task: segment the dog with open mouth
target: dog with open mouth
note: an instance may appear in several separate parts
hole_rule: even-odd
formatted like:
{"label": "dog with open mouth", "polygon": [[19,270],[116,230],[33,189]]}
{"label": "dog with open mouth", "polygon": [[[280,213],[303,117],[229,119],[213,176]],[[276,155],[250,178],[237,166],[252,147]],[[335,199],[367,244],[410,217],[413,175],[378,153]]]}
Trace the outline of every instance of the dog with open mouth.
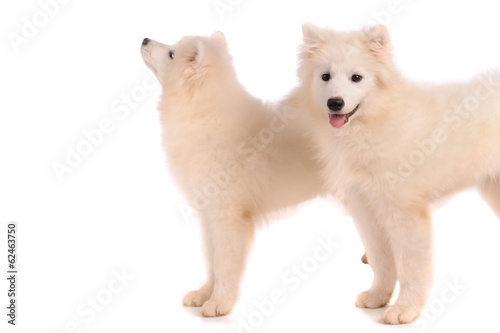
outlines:
{"label": "dog with open mouth", "polygon": [[377,308],[386,305],[391,298],[397,279],[401,287],[396,303],[383,312],[383,322],[390,324],[410,323],[417,318],[425,305],[432,278],[432,230],[429,204],[475,185],[500,218],[500,72],[491,70],[465,83],[436,85],[415,83],[403,77],[393,63],[389,33],[383,25],[356,31],[346,32],[304,24],[298,72],[300,86],[290,95],[289,104],[302,110],[303,122],[307,123],[323,164],[323,172],[329,189],[346,207],[352,216],[364,245],[369,264],[375,274],[371,288],[357,295],[356,307]]}

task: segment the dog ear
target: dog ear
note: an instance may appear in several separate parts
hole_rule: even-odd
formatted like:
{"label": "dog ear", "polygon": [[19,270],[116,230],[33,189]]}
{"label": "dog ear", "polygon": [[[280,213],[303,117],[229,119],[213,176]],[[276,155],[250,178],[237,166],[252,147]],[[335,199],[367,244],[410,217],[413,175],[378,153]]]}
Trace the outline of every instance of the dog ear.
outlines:
{"label": "dog ear", "polygon": [[210,37],[211,40],[215,41],[217,45],[223,49],[226,53],[228,52],[228,48],[226,39],[224,34],[220,31],[215,31]]}
{"label": "dog ear", "polygon": [[322,42],[322,40],[320,36],[321,34],[321,29],[313,24],[309,23],[302,24],[303,40],[305,45],[315,46]]}
{"label": "dog ear", "polygon": [[207,69],[207,56],[208,49],[207,40],[200,38],[196,38],[190,46],[189,50],[186,55],[185,61],[187,61],[187,66],[184,71],[185,76],[189,85],[198,86],[203,84]]}
{"label": "dog ear", "polygon": [[217,40],[225,44],[227,44],[226,39],[224,33],[220,31],[216,31],[209,37],[215,40]]}
{"label": "dog ear", "polygon": [[188,61],[189,61],[193,68],[197,68],[201,66],[203,60],[205,49],[205,45],[204,45],[202,40],[198,39],[196,39],[191,47],[191,49],[189,53]]}
{"label": "dog ear", "polygon": [[358,35],[360,39],[362,39],[361,43],[373,57],[375,61],[383,66],[374,66],[379,69],[375,71],[380,86],[385,86],[389,83],[392,76],[391,73],[393,69],[390,37],[387,28],[381,24],[373,27],[362,30],[360,35]]}
{"label": "dog ear", "polygon": [[390,42],[390,37],[388,31],[386,27],[382,25],[378,25],[371,28],[368,28],[362,31],[364,35],[366,45],[367,45],[370,52],[377,56],[381,56],[385,58],[386,56],[390,56],[391,47]]}
{"label": "dog ear", "polygon": [[[191,51],[189,60],[194,68],[198,68],[203,66],[204,59],[207,55],[207,47],[212,48],[212,42],[198,38],[193,43]],[[224,34],[220,31],[215,31],[209,38],[221,46],[227,51],[227,43]]]}

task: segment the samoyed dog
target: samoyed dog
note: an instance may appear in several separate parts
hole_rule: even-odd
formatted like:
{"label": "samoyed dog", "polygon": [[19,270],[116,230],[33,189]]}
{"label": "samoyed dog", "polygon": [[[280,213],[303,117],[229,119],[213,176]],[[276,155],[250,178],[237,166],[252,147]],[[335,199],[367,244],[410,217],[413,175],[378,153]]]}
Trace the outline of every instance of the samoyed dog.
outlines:
{"label": "samoyed dog", "polygon": [[386,305],[390,300],[396,281],[400,282],[400,292],[395,304],[384,311],[383,322],[390,324],[410,323],[418,317],[425,304],[432,278],[431,225],[429,205],[440,198],[477,185],[485,199],[500,217],[500,73],[496,71],[485,73],[466,83],[435,85],[414,83],[404,78],[395,68],[391,54],[390,38],[385,27],[377,26],[359,31],[347,32],[319,28],[310,24],[304,24],[298,72],[300,84],[288,102],[299,107],[309,125],[324,165],[323,171],[328,187],[345,205],[352,216],[364,244],[369,263],[374,273],[374,280],[370,289],[359,294],[356,300],[357,307],[376,308]]}
{"label": "samoyed dog", "polygon": [[163,87],[159,105],[160,119],[163,129],[163,143],[170,169],[187,201],[198,214],[203,234],[205,257],[208,271],[206,283],[199,289],[186,295],[182,303],[187,306],[201,306],[202,316],[211,317],[228,314],[237,300],[239,285],[256,226],[272,213],[284,210],[323,193],[323,183],[319,165],[314,158],[311,140],[304,134],[304,128],[290,108],[267,105],[250,95],[238,81],[224,35],[219,31],[208,37],[187,36],[174,45],[165,45],[146,38],[142,43],[141,52],[146,65],[152,70]]}

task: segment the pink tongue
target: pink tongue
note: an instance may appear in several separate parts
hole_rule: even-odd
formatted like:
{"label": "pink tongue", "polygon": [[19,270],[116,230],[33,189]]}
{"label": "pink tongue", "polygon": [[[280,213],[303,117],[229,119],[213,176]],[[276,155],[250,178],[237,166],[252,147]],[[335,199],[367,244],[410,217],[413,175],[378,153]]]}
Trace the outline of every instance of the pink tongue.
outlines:
{"label": "pink tongue", "polygon": [[338,115],[330,114],[329,117],[330,120],[330,124],[334,127],[339,128],[343,126],[345,122],[346,118],[346,115]]}

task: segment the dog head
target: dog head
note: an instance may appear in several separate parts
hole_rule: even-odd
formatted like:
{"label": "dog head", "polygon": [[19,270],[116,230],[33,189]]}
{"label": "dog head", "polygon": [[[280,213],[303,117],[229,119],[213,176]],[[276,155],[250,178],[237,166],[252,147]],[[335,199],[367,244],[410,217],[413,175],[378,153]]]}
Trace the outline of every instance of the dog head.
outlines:
{"label": "dog head", "polygon": [[188,36],[184,37],[177,43],[173,45],[167,45],[160,43],[148,38],[144,39],[141,46],[141,54],[146,65],[155,75],[164,88],[174,88],[179,85],[194,85],[198,86],[202,84],[208,72],[213,71],[222,70],[216,66],[219,64],[231,63],[225,60],[230,59],[225,37],[222,32],[215,32],[210,37]]}
{"label": "dog head", "polygon": [[348,124],[350,120],[362,115],[366,110],[366,101],[375,94],[388,83],[389,73],[392,67],[390,40],[387,30],[384,26],[377,26],[360,31],[346,32],[319,28],[311,24],[303,24],[303,44],[301,48],[301,60],[298,72],[300,80],[311,88],[310,93],[316,108],[327,114],[331,125],[338,128]]}

